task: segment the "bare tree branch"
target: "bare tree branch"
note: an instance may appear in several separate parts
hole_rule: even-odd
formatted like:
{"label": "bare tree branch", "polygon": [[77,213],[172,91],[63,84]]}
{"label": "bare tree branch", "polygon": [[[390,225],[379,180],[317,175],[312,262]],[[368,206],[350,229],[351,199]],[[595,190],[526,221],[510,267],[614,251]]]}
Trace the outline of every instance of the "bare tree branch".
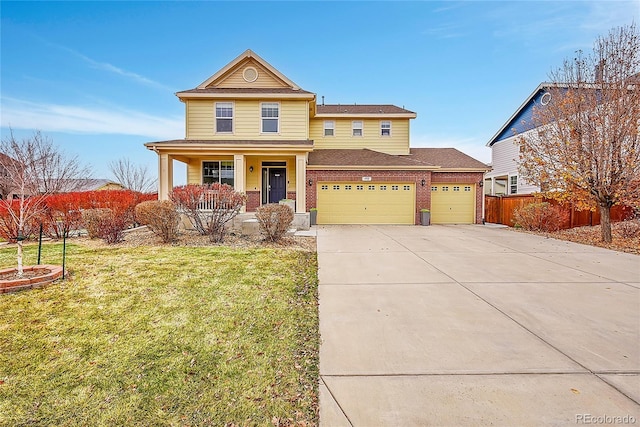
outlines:
{"label": "bare tree branch", "polygon": [[18,274],[22,275],[22,243],[21,236],[28,237],[29,226],[35,221],[45,208],[45,201],[48,195],[55,193],[74,190],[73,186],[82,178],[86,178],[89,174],[88,168],[82,166],[76,157],[69,157],[55,147],[49,138],[36,131],[31,137],[17,140],[12,132],[0,142],[0,169],[2,176],[3,197],[0,201],[0,207],[7,212],[17,233],[16,237],[18,241]]}
{"label": "bare tree branch", "polygon": [[640,204],[638,185],[640,170],[640,36],[634,24],[614,29],[605,37],[597,38],[592,54],[586,55],[579,51],[575,58],[564,61],[563,66],[552,72],[547,89],[552,101],[534,108],[534,123],[538,127],[518,137],[521,148],[519,172],[524,179],[538,183],[547,197],[573,202],[579,207],[601,210],[602,240],[611,242],[610,208],[616,204],[624,204],[638,208]]}
{"label": "bare tree branch", "polygon": [[147,167],[142,165],[136,165],[130,162],[128,158],[124,157],[109,163],[109,169],[117,181],[126,188],[136,192],[147,193],[156,191],[157,179],[152,177]]}

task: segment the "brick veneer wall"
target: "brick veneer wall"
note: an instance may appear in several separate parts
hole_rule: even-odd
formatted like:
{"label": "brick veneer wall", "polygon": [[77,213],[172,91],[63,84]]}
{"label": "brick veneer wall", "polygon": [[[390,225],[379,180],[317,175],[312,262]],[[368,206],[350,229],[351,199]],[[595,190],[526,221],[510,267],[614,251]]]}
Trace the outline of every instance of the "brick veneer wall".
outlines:
{"label": "brick veneer wall", "polygon": [[[342,171],[329,171],[307,170],[307,180],[312,179],[313,185],[307,188],[306,196],[307,210],[317,206],[317,196],[316,191],[318,182],[323,181],[357,182],[362,183],[362,177],[371,177],[371,182],[410,182],[415,183],[416,189],[415,224],[420,224],[420,218],[419,213],[421,209],[430,207],[430,196],[431,172],[427,171],[368,171],[364,170]],[[423,178],[425,181],[425,186],[421,185]]]}
{"label": "brick veneer wall", "polygon": [[478,224],[482,223],[483,217],[483,190],[478,183],[483,183],[483,173],[473,172],[434,172],[432,174],[432,178],[431,182],[436,183],[450,183],[471,184],[475,184],[476,191],[475,198],[475,203],[476,207],[475,211],[475,223]]}
{"label": "brick veneer wall", "polygon": [[[430,189],[432,183],[449,183],[476,184],[476,208],[475,223],[482,223],[483,207],[483,189],[477,184],[483,180],[483,173],[459,172],[402,171],[368,171],[364,170],[344,171],[329,171],[307,170],[306,180],[312,179],[313,185],[307,186],[306,197],[307,212],[310,208],[317,207],[317,197],[316,190],[318,181],[363,182],[362,177],[371,177],[372,182],[413,182],[416,186],[415,224],[420,224],[420,209],[431,207],[431,193]],[[247,191],[248,200],[246,208],[247,212],[254,212],[260,205],[260,191]],[[287,198],[296,200],[296,192],[287,192]],[[420,185],[424,178],[425,186]]]}
{"label": "brick veneer wall", "polygon": [[247,191],[246,194],[247,195],[246,212],[255,212],[258,207],[260,206],[261,202],[260,191]]}

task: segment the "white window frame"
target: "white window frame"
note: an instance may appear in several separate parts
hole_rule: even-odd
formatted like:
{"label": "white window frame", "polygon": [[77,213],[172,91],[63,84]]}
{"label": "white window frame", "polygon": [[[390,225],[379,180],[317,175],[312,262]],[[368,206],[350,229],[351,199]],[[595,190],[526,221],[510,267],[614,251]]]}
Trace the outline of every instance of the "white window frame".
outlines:
{"label": "white window frame", "polygon": [[[392,123],[390,120],[383,120],[385,121],[380,121],[380,136],[387,137],[387,136],[391,137]],[[384,127],[387,123],[389,127]],[[384,132],[387,131],[386,133]]]}
{"label": "white window frame", "polygon": [[513,194],[518,194],[518,176],[516,175],[510,175],[509,177],[508,184],[509,188],[508,190],[510,195]]}
{"label": "white window frame", "polygon": [[[281,107],[279,102],[262,102],[260,105],[260,128],[262,134],[279,134],[280,130],[280,117]],[[274,105],[277,109],[277,116],[273,117],[267,116],[268,117],[263,116],[263,109],[267,106],[273,108]],[[276,123],[276,131],[265,131],[264,126],[266,120],[270,121],[275,119]]]}
{"label": "white window frame", "polygon": [[[226,101],[224,102],[216,102],[214,106],[215,126],[215,133],[233,134],[234,130],[234,114],[235,106],[233,102]],[[231,120],[231,131],[224,131],[218,130],[218,119],[223,120]],[[231,110],[231,117],[218,116],[218,107],[223,105],[228,105]]]}
{"label": "white window frame", "polygon": [[[235,167],[233,159],[227,160],[203,160],[201,163],[201,183],[205,185],[205,177],[204,173],[205,169],[205,163],[217,163],[218,167],[218,180],[211,183],[225,183],[235,187],[234,171]],[[228,171],[232,171],[231,173],[231,177],[223,177],[223,170]],[[223,163],[225,163],[227,167],[223,169]],[[227,181],[228,182],[223,182],[223,180]],[[231,184],[229,184],[230,180]]]}
{"label": "white window frame", "polygon": [[[364,136],[364,132],[363,130],[364,126],[364,122],[362,120],[358,120],[356,121],[352,121],[352,136],[355,137],[362,137]],[[355,133],[358,129],[359,131],[359,135]],[[359,126],[356,125],[360,124],[359,125]]]}
{"label": "white window frame", "polygon": [[[332,137],[335,136],[335,121],[331,120],[325,120],[323,124],[323,136],[327,137],[330,136]],[[330,129],[331,133],[329,134],[327,133]]]}

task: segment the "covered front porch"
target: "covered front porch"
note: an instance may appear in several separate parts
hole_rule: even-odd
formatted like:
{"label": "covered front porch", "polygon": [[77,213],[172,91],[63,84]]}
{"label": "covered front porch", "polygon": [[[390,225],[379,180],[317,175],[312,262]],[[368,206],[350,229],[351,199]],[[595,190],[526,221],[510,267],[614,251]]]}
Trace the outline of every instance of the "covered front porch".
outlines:
{"label": "covered front porch", "polygon": [[243,212],[253,212],[262,204],[277,203],[286,198],[295,202],[295,212],[299,214],[307,212],[306,201],[306,175],[307,157],[313,146],[313,142],[308,140],[298,141],[232,141],[234,142],[178,140],[155,142],[144,144],[158,154],[159,174],[159,200],[168,200],[174,184],[173,160],[184,163],[186,167],[186,184],[200,184],[217,182],[233,186],[236,191],[243,192],[247,195],[247,202]]}

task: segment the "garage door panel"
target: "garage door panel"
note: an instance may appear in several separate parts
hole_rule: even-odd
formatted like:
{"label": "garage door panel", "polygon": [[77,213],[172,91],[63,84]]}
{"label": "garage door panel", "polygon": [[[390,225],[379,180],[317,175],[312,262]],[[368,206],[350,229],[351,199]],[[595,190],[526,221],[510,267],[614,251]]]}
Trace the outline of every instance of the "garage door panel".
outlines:
{"label": "garage door panel", "polygon": [[361,184],[357,183],[321,182],[317,188],[318,224],[414,224],[415,194],[415,185],[411,183],[373,183]]}
{"label": "garage door panel", "polygon": [[475,185],[471,184],[434,184],[431,189],[431,222],[435,224],[471,224],[475,222]]}

